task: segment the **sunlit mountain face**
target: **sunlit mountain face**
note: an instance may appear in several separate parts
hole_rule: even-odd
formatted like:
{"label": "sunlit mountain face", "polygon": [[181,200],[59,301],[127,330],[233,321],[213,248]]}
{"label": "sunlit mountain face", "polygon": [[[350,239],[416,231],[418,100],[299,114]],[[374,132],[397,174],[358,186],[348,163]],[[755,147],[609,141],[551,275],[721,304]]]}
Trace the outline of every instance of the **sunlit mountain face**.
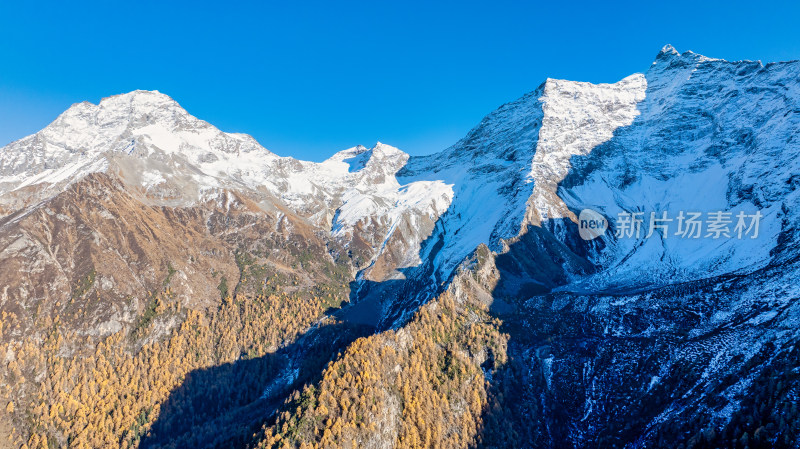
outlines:
{"label": "sunlit mountain face", "polygon": [[72,106],[47,127],[0,150],[0,447],[154,448],[249,447],[723,448],[800,447],[798,334],[800,259],[796,207],[800,180],[800,62],[727,62],[666,46],[647,70],[608,85],[550,79],[528,94],[493,111],[455,145],[429,156],[413,156],[384,143],[345,149],[318,163],[276,155],[247,135],[226,133],[188,113],[166,94],[138,91]]}

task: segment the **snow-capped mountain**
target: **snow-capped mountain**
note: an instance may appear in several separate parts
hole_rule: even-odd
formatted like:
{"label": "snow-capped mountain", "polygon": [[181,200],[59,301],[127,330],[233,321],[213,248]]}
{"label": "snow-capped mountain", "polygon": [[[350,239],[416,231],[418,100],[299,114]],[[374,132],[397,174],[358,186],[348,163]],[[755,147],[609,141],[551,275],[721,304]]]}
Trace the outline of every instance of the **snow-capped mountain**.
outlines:
{"label": "snow-capped mountain", "polygon": [[[137,291],[169,285],[184,306],[198,309],[215,305],[221,295],[251,290],[262,293],[276,280],[319,299],[321,279],[346,285],[350,303],[331,314],[379,329],[401,328],[423,304],[447,290],[458,298],[479,293],[482,302],[511,323],[509,351],[529,385],[521,387],[524,407],[545,409],[537,424],[549,430],[549,447],[583,447],[596,436],[624,434],[614,427],[632,413],[627,397],[638,397],[635,430],[618,446],[640,447],[685,413],[717,425],[731,420],[749,387],[798,341],[797,283],[800,273],[797,235],[800,156],[800,63],[725,62],[666,46],[648,70],[608,85],[549,79],[532,92],[491,112],[458,143],[433,155],[413,156],[386,144],[348,148],[319,163],[275,155],[247,135],[226,133],[192,116],[164,93],[139,91],[72,106],[45,129],[0,149],[0,276],[7,281],[0,294],[0,307],[32,323],[40,313],[63,309],[93,288],[112,299],[95,303],[95,315],[81,318],[88,335],[104,336],[136,324],[145,306]],[[609,223],[607,231],[591,241],[579,238],[582,212],[587,208]],[[760,218],[757,235],[736,236],[739,212]],[[680,236],[679,221],[693,213],[706,220],[695,237]],[[726,234],[712,236],[709,220],[716,213],[727,213]],[[641,215],[641,232],[625,234],[624,216]],[[158,331],[164,334],[179,324],[165,318]],[[652,215],[663,218],[663,228],[648,230]],[[678,400],[663,392],[669,378]],[[89,290],[78,288],[90,277]]]}
{"label": "snow-capped mountain", "polygon": [[588,279],[576,279],[578,289],[697,279],[697,273],[717,274],[764,267],[787,219],[790,223],[797,163],[797,85],[798,63],[726,62],[666,46],[646,74],[635,74],[615,84],[594,84],[548,79],[539,89],[493,112],[455,146],[433,155],[413,157],[381,142],[371,149],[360,146],[341,151],[320,164],[277,156],[246,135],[225,133],[185,112],[174,100],[159,92],[137,91],[104,99],[97,105],[77,103],[41,131],[0,149],[0,205],[7,213],[37,205],[93,172],[111,173],[154,205],[187,206],[205,201],[228,201],[223,191],[244,192],[263,209],[291,211],[346,244],[356,237],[368,246],[363,277],[376,281],[404,276],[396,271],[429,262],[436,284],[448,279],[458,264],[481,244],[502,252],[506,240],[515,238],[532,225],[552,230],[555,239],[570,246],[571,227],[581,209],[592,208],[612,220],[622,212],[734,211],[763,213],[759,239],[616,239],[610,231],[585,256],[599,271]]}
{"label": "snow-capped mountain", "polygon": [[[561,216],[569,213],[555,194],[555,186],[567,173],[570,155],[583,153],[609,137],[616,127],[629,123],[635,113],[636,95],[641,95],[643,80],[639,74],[614,85],[574,84],[593,97],[595,111],[582,111],[582,118],[567,106],[554,106],[573,83],[548,79],[541,89],[491,114],[459,144],[437,155],[411,158],[400,150],[380,143],[371,149],[360,146],[341,151],[320,164],[275,155],[246,135],[225,133],[185,112],[174,100],[158,92],[137,91],[104,99],[97,105],[77,103],[41,132],[10,144],[0,151],[0,166],[3,206],[7,212],[41,202],[93,172],[112,173],[152,203],[174,206],[192,204],[217,198],[224,189],[248,192],[266,208],[284,206],[319,226],[327,226],[335,237],[352,233],[358,224],[371,230],[368,239],[378,252],[391,240],[409,241],[396,268],[410,267],[419,263],[419,243],[431,233],[433,224],[446,211],[450,212],[441,227],[459,238],[448,238],[443,252],[436,256],[443,268],[438,277],[446,278],[457,264],[481,242],[499,250],[502,240],[516,236],[525,220],[539,224],[539,216]],[[564,120],[593,120],[614,106],[621,109],[595,125],[587,142],[573,142],[563,151],[557,144],[566,128]],[[452,205],[455,188],[458,204]]]}
{"label": "snow-capped mountain", "polygon": [[[777,255],[775,250],[781,238],[796,239],[788,230],[797,220],[797,213],[792,206],[797,203],[796,174],[800,168],[800,116],[798,112],[800,63],[731,62],[707,58],[691,52],[680,54],[672,47],[665,46],[645,76],[647,88],[637,106],[637,116],[631,125],[618,129],[614,136],[593,150],[591,155],[573,159],[573,170],[558,191],[572,210],[591,208],[613,218],[624,212],[643,212],[645,223],[641,238],[605,238],[606,248],[595,256],[602,270],[588,282],[591,287],[673,283],[727,273],[746,273],[764,267]],[[705,216],[721,211],[729,214],[731,232],[736,227],[738,213],[761,214],[757,236],[708,238],[704,228],[699,238],[676,238],[677,218],[681,211],[701,213]],[[651,212],[668,214],[672,227],[664,239],[659,232],[651,238],[644,238]]]}
{"label": "snow-capped mountain", "polygon": [[[408,155],[393,147],[379,143],[371,149],[360,146],[339,152],[320,164],[275,155],[247,135],[224,133],[211,125],[190,115],[168,96],[157,92],[136,91],[104,99],[97,105],[84,102],[73,106],[42,131],[12,143],[0,150],[0,205],[7,213],[38,204],[92,173],[103,172],[119,177],[131,191],[139,193],[150,203],[174,206],[189,206],[207,201],[228,201],[225,190],[243,192],[266,210],[287,209],[305,218],[312,224],[330,229],[334,236],[351,235],[358,224],[369,234],[364,236],[374,247],[376,259],[385,246],[385,242],[399,226],[405,233],[430,232],[431,225],[447,207],[452,196],[451,187],[439,181],[411,182],[401,186],[394,175],[407,161]],[[412,265],[418,258],[411,247],[398,256],[399,267]]]}
{"label": "snow-capped mountain", "polygon": [[[164,184],[163,191],[179,187],[180,181],[167,181],[178,176],[183,182],[212,187],[224,182],[237,181],[245,183],[264,176],[256,172],[264,163],[278,158],[248,136],[222,133],[211,125],[191,116],[167,96],[156,92],[137,91],[127,94],[106,98],[98,106],[86,102],[74,105],[43,130],[9,145],[2,150],[1,181],[3,198],[16,191],[41,185],[49,186],[38,197],[44,197],[55,193],[89,173],[114,169],[131,178],[127,181],[148,191]],[[175,171],[182,164],[186,164],[200,172]],[[186,200],[196,199],[197,193],[189,190],[184,193]]]}

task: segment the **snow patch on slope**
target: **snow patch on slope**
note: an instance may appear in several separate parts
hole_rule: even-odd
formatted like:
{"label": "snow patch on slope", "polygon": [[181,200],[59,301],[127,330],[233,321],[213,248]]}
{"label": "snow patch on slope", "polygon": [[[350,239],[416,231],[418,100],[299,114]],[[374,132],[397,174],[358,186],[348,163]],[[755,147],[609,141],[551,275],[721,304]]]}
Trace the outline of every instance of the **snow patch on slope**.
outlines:
{"label": "snow patch on slope", "polygon": [[568,173],[572,156],[588,154],[592,149],[612,138],[617,128],[630,125],[639,113],[636,105],[644,99],[647,82],[643,74],[634,74],[614,84],[595,84],[551,79],[546,82],[543,95],[540,99],[543,105],[543,120],[530,174],[535,183],[532,199],[534,224],[541,220],[568,217],[577,220],[557,194],[558,185]]}
{"label": "snow patch on slope", "polygon": [[[795,81],[800,77],[800,62],[764,64],[750,61],[730,62],[708,58],[691,52],[681,53],[668,46],[658,56],[646,75],[646,96],[638,105],[639,114],[629,126],[623,127],[590,154],[573,160],[574,170],[558,192],[572,211],[590,208],[599,211],[613,222],[623,212],[643,212],[644,223],[640,238],[613,238],[610,231],[604,238],[605,249],[595,256],[601,271],[569,289],[592,290],[681,282],[727,273],[747,273],[769,264],[785,226],[798,221],[795,205],[799,199],[796,173],[800,172],[800,141],[796,135],[800,125],[800,89]],[[658,233],[646,239],[650,214],[665,212],[674,220],[680,212],[701,212],[704,223],[710,212],[732,212],[731,232],[736,223],[736,212],[762,213],[758,238],[708,238],[706,225],[698,239],[676,237],[677,221],[670,222],[671,235],[663,239]]]}

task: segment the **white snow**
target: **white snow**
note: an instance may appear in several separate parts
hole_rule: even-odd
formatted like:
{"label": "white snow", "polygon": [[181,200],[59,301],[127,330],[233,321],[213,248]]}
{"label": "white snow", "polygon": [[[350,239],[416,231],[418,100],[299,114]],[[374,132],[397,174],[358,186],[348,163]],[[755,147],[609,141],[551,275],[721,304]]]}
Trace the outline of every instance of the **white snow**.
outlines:
{"label": "white snow", "polygon": [[[668,212],[673,216],[679,211],[762,211],[760,236],[758,240],[620,239],[605,238],[606,248],[590,256],[603,270],[566,288],[577,290],[682,280],[761,267],[770,259],[785,219],[784,204],[796,204],[794,173],[800,173],[797,114],[793,114],[800,91],[795,81],[800,73],[800,64],[731,63],[665,47],[646,75],[635,74],[613,84],[595,84],[549,79],[539,89],[491,113],[460,142],[437,154],[415,158],[387,144],[351,147],[318,164],[275,155],[244,134],[227,134],[187,113],[167,95],[143,90],[104,99],[97,105],[82,103],[74,105],[43,130],[0,149],[0,206],[12,207],[16,192],[35,185],[31,205],[54,195],[90,172],[113,171],[158,199],[160,190],[184,193],[183,204],[219,197],[221,191],[247,191],[268,201],[275,197],[292,211],[346,241],[358,232],[374,246],[373,262],[388,248],[403,251],[399,269],[430,258],[441,281],[482,242],[497,252],[505,249],[504,241],[517,236],[529,226],[546,225],[548,220],[575,219],[574,212],[588,207],[613,220],[623,211]],[[421,246],[434,231],[438,247]],[[570,173],[580,177],[572,186],[563,184]],[[600,147],[599,165],[588,165]]]}

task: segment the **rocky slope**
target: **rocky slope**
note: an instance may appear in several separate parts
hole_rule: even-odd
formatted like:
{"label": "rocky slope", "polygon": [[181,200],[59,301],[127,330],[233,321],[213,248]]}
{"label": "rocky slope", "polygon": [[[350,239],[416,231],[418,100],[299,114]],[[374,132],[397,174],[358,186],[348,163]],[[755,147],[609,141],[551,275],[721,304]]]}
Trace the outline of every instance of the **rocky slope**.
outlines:
{"label": "rocky slope", "polygon": [[[141,445],[244,445],[254,423],[264,425],[260,440],[344,445],[363,440],[376,447],[408,444],[419,419],[404,388],[390,389],[408,375],[424,385],[441,375],[443,401],[435,438],[442,444],[527,447],[647,447],[721,447],[753,438],[751,448],[797,440],[796,426],[779,422],[800,392],[794,348],[798,340],[796,203],[800,121],[800,64],[718,61],[666,46],[648,71],[608,85],[549,79],[531,93],[494,111],[452,147],[430,156],[410,156],[386,144],[347,149],[318,164],[274,155],[248,136],[225,133],[192,116],[163,93],[139,91],[73,106],[44,130],[0,149],[0,304],[7,363],[15,361],[24,341],[44,341],[55,326],[88,338],[86,347],[120,334],[131,335],[130,356],[147,345],[183,338],[193,311],[227,310],[226,296],[237,296],[240,311],[268,290],[312,304],[303,337],[287,332],[279,345],[255,352],[258,342],[241,343],[241,350],[268,359],[277,353],[285,363],[248,364],[233,350],[206,363],[233,363],[231,370],[261,369],[247,389],[257,392],[263,380],[264,395],[217,401],[218,424],[187,423],[179,418],[203,399],[188,381],[164,404],[177,404],[135,426],[154,429]],[[383,367],[362,380],[382,384],[378,397],[374,389],[347,393],[373,398],[386,412],[344,410],[340,404],[318,405],[339,393],[334,379],[352,379],[367,361],[356,349],[338,355],[348,336],[324,354],[330,322],[338,320],[380,331],[353,347],[398,349],[397,367]],[[30,385],[3,377],[9,398],[32,407],[35,385],[53,369],[30,363]],[[609,221],[609,230],[591,241],[579,238],[580,215],[587,208]],[[678,215],[698,212],[706,225],[696,239],[678,235]],[[736,236],[737,213],[760,214],[758,235]],[[730,212],[729,235],[713,238],[707,220],[715,212]],[[643,232],[626,236],[621,216],[641,212]],[[304,383],[320,387],[290,399],[277,421],[273,412],[283,398]],[[648,231],[652,213],[671,217],[668,230]],[[350,414],[363,417],[350,432],[332,424]],[[174,312],[151,314],[154,295],[170,303]],[[69,430],[44,426],[58,444],[70,441]],[[81,353],[75,346],[49,355],[69,358]],[[454,438],[455,426],[468,426],[467,441]],[[747,398],[769,396],[769,411]],[[335,371],[321,369],[331,357],[338,360]],[[363,416],[382,429],[377,440]],[[169,432],[179,422],[180,435]]]}

